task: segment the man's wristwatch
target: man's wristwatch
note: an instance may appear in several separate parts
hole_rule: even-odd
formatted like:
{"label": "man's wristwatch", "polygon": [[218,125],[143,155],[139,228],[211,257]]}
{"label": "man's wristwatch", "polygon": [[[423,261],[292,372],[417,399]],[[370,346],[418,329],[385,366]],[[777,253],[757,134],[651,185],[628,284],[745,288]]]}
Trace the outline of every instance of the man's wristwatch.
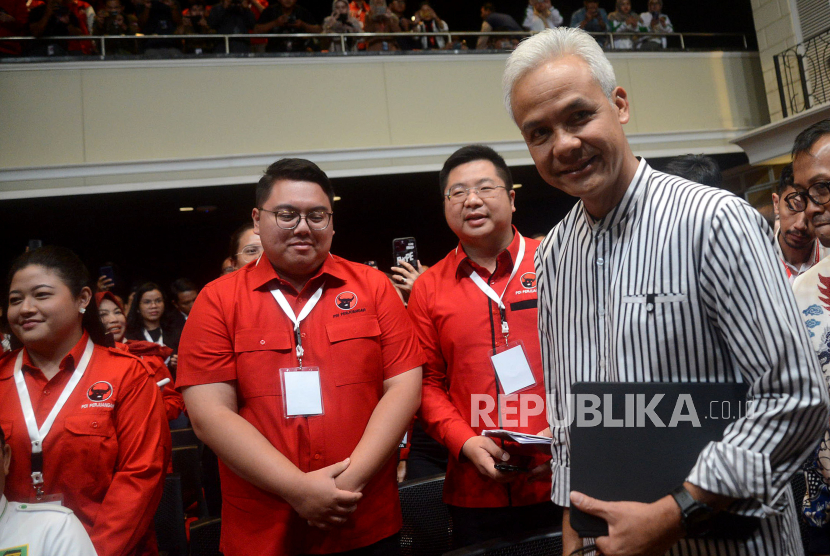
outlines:
{"label": "man's wristwatch", "polygon": [[681,523],[685,531],[687,537],[696,537],[701,536],[707,532],[711,526],[711,519],[715,513],[713,509],[707,505],[696,500],[682,484],[671,492],[671,495],[679,506],[681,513]]}

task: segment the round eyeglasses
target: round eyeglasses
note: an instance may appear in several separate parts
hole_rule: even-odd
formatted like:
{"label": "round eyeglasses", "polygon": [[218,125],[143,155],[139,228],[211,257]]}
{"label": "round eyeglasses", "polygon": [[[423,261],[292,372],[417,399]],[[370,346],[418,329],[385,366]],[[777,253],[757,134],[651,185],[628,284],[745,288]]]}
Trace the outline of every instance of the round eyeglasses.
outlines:
{"label": "round eyeglasses", "polygon": [[263,249],[261,245],[250,244],[244,247],[240,252],[236,253],[236,255],[243,255],[247,257],[258,257],[262,253]]}
{"label": "round eyeglasses", "polygon": [[830,202],[830,182],[816,182],[806,190],[796,191],[786,196],[784,200],[790,211],[795,212],[802,212],[807,209],[808,200],[817,205],[823,205]]}
{"label": "round eyeglasses", "polygon": [[304,215],[295,210],[287,209],[273,211],[262,208],[258,210],[274,214],[277,226],[282,229],[291,230],[295,229],[299,224],[302,219],[305,219],[306,223],[311,230],[319,231],[324,230],[329,226],[333,213],[322,210],[313,210]]}
{"label": "round eyeglasses", "polygon": [[444,195],[451,203],[456,204],[464,202],[472,191],[480,198],[491,198],[496,196],[498,189],[508,189],[504,186],[499,186],[489,185],[477,186],[466,188],[461,185],[454,185]]}

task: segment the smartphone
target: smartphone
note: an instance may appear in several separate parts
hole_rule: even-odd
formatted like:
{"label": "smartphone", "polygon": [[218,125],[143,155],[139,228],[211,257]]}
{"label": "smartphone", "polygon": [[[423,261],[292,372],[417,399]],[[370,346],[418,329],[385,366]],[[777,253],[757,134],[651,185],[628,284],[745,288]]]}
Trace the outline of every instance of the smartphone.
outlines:
{"label": "smartphone", "polygon": [[99,276],[105,276],[114,283],[115,282],[114,269],[110,266],[103,266],[99,268]]}
{"label": "smartphone", "polygon": [[402,261],[408,263],[417,268],[418,255],[416,241],[414,237],[408,237],[404,238],[397,238],[393,240],[393,256],[394,266],[399,266]]}
{"label": "smartphone", "polygon": [[28,241],[28,250],[31,251],[41,248],[43,244],[42,240],[36,239],[32,239]]}
{"label": "smartphone", "polygon": [[519,472],[524,473],[532,471],[528,468],[507,464],[500,463],[496,463],[494,466],[496,470],[503,472]]}

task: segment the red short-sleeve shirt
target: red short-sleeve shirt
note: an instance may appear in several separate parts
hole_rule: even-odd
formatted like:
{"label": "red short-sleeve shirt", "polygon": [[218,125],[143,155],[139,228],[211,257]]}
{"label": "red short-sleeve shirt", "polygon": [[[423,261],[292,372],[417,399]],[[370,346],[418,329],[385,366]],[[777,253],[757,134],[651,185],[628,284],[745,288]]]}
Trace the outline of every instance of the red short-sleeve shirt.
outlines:
{"label": "red short-sleeve shirt", "polygon": [[[520,474],[508,485],[497,483],[481,475],[471,461],[459,459],[464,442],[491,427],[482,415],[487,416],[495,427],[534,435],[548,427],[544,409],[545,389],[539,342],[536,281],[533,256],[540,242],[525,237],[525,249],[521,264],[512,281],[508,282],[519,252],[520,236],[515,231],[513,241],[498,257],[495,271],[491,274],[471,261],[460,245],[418,278],[414,284],[408,307],[426,356],[420,418],[427,432],[448,448],[450,456],[444,490],[444,502],[463,507],[498,507],[527,505],[550,500],[550,481],[529,482]],[[510,341],[521,340],[536,382],[534,386],[515,395],[503,404],[507,409],[500,417],[495,402],[498,395],[496,376],[488,358],[494,346],[503,344],[498,306],[480,290],[469,276],[473,269],[499,294],[503,291]],[[480,411],[485,405],[473,398],[482,394],[493,400],[492,411]],[[551,458],[540,454],[534,457],[533,465],[538,465]],[[474,406],[479,420],[473,418]]]}
{"label": "red short-sleeve shirt", "polygon": [[[170,457],[171,441],[159,390],[141,361],[126,352],[96,345],[86,371],[57,416],[43,444],[43,489],[46,495],[62,495],[64,505],[73,510],[89,534],[99,556],[158,554],[151,520],[161,498],[165,473]],[[12,449],[12,462],[5,488],[7,499],[27,503],[34,495],[31,476],[31,445],[13,374],[17,351],[0,356],[0,424]],[[24,350],[22,369],[38,426],[42,425],[69,381],[85,349],[88,337],[85,333],[82,338],[60,364],[60,371],[49,381],[35,366]]]}
{"label": "red short-sleeve shirt", "polygon": [[[351,456],[383,392],[383,381],[421,365],[425,360],[407,313],[388,279],[375,269],[331,255],[299,294],[280,277],[265,257],[211,283],[202,290],[188,318],[180,343],[177,387],[236,380],[240,415],[254,425],[275,447],[303,472],[318,470]],[[220,469],[223,498],[222,551],[227,554],[246,555],[338,552],[369,545],[398,531],[401,524],[394,460],[390,460],[365,487],[362,499],[348,526],[327,531],[311,528],[282,498],[253,486],[222,465]],[[321,299],[300,325],[304,353],[303,367],[319,366],[324,415],[288,418],[284,416],[279,368],[297,367],[293,326],[269,290],[279,287],[297,315],[321,284],[325,284]]]}

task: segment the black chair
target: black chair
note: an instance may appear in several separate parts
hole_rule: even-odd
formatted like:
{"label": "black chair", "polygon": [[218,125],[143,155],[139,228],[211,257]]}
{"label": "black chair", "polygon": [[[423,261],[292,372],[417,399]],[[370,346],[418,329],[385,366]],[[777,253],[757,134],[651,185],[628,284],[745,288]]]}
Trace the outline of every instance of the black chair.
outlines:
{"label": "black chair", "polygon": [[452,548],[452,524],[447,508],[442,499],[444,475],[439,475],[401,484],[399,489],[403,518],[403,524],[400,535],[402,556],[439,556]]}
{"label": "black chair", "polygon": [[174,447],[193,446],[201,446],[202,444],[196,435],[192,428],[186,428],[182,429],[175,429],[171,430],[172,446]]}
{"label": "black chair", "polygon": [[445,553],[445,556],[561,556],[563,549],[562,545],[561,532],[547,528],[525,534],[494,539]]}
{"label": "black chair", "polygon": [[221,518],[209,518],[194,521],[190,527],[190,556],[223,556],[219,549],[220,543]]}
{"label": "black chair", "polygon": [[173,448],[172,455],[173,472],[181,475],[181,486],[183,505],[186,510],[196,503],[196,514],[198,518],[208,518],[208,513],[202,486],[201,473],[201,450],[199,446],[192,445]]}
{"label": "black chair", "polygon": [[165,478],[163,494],[154,517],[154,524],[159,550],[169,556],[187,556],[188,550],[184,510],[182,502],[182,483],[180,475],[175,473],[169,475]]}

